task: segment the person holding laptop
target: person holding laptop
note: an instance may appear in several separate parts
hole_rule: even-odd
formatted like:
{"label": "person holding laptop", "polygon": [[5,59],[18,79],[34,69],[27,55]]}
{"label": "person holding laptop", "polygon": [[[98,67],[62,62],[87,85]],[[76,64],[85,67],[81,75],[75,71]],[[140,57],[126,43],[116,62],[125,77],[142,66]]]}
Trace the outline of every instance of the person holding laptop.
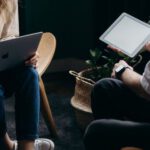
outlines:
{"label": "person holding laptop", "polygon": [[[124,61],[120,60],[119,62],[115,64],[111,74],[111,78],[106,78],[102,79],[96,83],[92,91],[91,98],[91,106],[93,114],[95,119],[87,128],[85,132],[84,138],[85,150],[98,150],[100,149],[105,150],[119,150],[124,147],[136,147],[141,148],[144,150],[150,150],[150,61],[146,64],[145,69],[143,74],[141,75],[134,71],[135,70]],[[150,41],[145,45],[145,49],[150,52]],[[108,46],[115,51],[119,51],[121,50]]]}
{"label": "person holding laptop", "polygon": [[[39,83],[38,74],[36,70],[38,63],[38,57],[39,59],[38,53],[36,53],[24,62],[24,66],[15,67],[12,69],[5,70],[0,72],[0,150],[53,150],[54,146],[52,141],[48,139],[37,139],[38,137],[39,116],[40,110],[40,102]],[[18,10],[18,0],[0,0],[0,38],[1,40],[9,38],[14,38],[15,36],[19,36]],[[9,136],[7,132],[6,122],[5,118],[4,101],[5,96],[7,96],[15,92],[15,109],[16,129],[16,133],[17,141],[12,141]]]}

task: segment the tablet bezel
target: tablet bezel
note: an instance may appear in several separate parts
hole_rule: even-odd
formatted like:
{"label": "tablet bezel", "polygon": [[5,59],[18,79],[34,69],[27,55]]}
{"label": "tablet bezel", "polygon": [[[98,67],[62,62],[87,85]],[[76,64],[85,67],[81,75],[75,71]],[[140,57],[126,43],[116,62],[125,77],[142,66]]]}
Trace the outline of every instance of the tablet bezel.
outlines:
{"label": "tablet bezel", "polygon": [[121,50],[121,52],[130,57],[132,57],[136,56],[139,52],[144,46],[146,43],[146,42],[150,40],[150,34],[143,39],[143,42],[142,40],[139,46],[137,46],[137,48],[132,52],[134,53],[128,53],[125,49],[121,49],[116,45],[115,45],[109,41],[108,41],[104,38],[109,34],[112,29],[113,31],[113,29],[124,17],[128,17],[133,20],[136,21],[136,22],[141,24],[150,29],[150,25],[130,15],[124,12],[114,21],[114,22],[99,38],[99,39],[109,45],[113,46],[113,47]]}

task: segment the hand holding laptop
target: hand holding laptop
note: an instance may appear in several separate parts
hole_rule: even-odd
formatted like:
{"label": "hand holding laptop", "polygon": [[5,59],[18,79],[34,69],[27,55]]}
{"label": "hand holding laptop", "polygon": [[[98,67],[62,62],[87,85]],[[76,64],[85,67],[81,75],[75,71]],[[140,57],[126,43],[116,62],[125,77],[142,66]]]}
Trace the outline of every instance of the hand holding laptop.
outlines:
{"label": "hand holding laptop", "polygon": [[[39,67],[38,66],[39,53],[38,52],[34,52],[36,53],[32,53],[34,54],[32,55],[28,58],[25,60],[25,65],[28,66],[33,66],[35,68]],[[2,38],[0,41],[5,41],[13,39],[17,38],[16,37],[12,35],[5,38]],[[33,51],[34,51],[34,50],[33,49]]]}
{"label": "hand holding laptop", "polygon": [[25,65],[28,66],[33,66],[35,68],[39,67],[38,66],[39,54],[40,53],[36,52],[34,54],[25,61]]}
{"label": "hand holding laptop", "polygon": [[[25,63],[26,66],[33,66],[35,68],[39,67],[38,66],[39,53],[37,52],[36,52],[26,60]],[[13,39],[17,38],[13,35],[10,36],[5,38],[0,39],[2,40],[0,41],[4,41]]]}
{"label": "hand holding laptop", "polygon": [[38,59],[39,57],[37,52],[36,51],[38,47],[39,43],[43,33],[42,32],[38,32],[36,33],[30,34],[18,37],[12,39],[12,38],[4,40],[5,41],[0,41],[0,71],[4,71],[4,70],[12,68],[18,65],[24,64],[24,62],[26,66],[27,65],[31,66],[31,65],[36,68],[37,67]]}

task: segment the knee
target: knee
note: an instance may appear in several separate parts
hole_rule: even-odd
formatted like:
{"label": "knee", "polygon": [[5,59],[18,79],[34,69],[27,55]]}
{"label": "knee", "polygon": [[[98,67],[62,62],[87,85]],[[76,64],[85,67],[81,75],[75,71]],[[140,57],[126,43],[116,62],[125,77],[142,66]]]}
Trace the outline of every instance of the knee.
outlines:
{"label": "knee", "polygon": [[[103,79],[102,79],[97,82],[96,83],[93,88],[91,94],[91,105],[97,105],[97,100],[98,102],[100,98],[108,95],[107,94],[107,93],[110,88],[110,84],[112,81],[113,80],[109,78],[105,78]],[[102,98],[101,101],[102,103]]]}
{"label": "knee", "polygon": [[94,133],[96,124],[94,120],[93,122],[90,123],[87,127],[84,134],[84,141],[86,142],[90,139],[88,138],[93,138],[92,134],[93,135],[96,135]]}
{"label": "knee", "polygon": [[95,144],[95,147],[98,143],[96,142],[101,141],[102,141],[104,137],[105,136],[101,136],[107,133],[106,128],[107,124],[107,120],[106,119],[102,119],[100,120],[96,120],[90,123],[87,127],[85,131],[83,139],[85,148],[86,148],[86,150],[89,150],[87,149],[91,150],[92,150]]}
{"label": "knee", "polygon": [[32,67],[25,67],[22,73],[22,75],[25,79],[26,80],[30,79],[28,80],[32,81],[36,81],[34,80],[38,81],[39,80],[39,76],[37,70]]}
{"label": "knee", "polygon": [[104,131],[108,129],[107,128],[109,125],[110,121],[107,119],[99,119],[101,120],[97,120],[93,121],[87,126],[84,137],[86,138],[87,136],[88,138],[91,137],[92,138],[98,134],[99,135],[103,134],[101,133],[107,133]]}
{"label": "knee", "polygon": [[[86,150],[91,150],[90,146],[91,148],[91,144],[94,139],[93,135],[94,136],[95,136],[93,131],[94,127],[94,121],[90,123],[87,127],[85,131],[83,139],[84,145]],[[91,142],[91,140],[92,140],[92,141]],[[93,144],[92,143],[92,145],[93,145]]]}
{"label": "knee", "polygon": [[111,78],[104,78],[102,79],[97,82],[96,83],[93,88],[91,94],[91,98],[93,99],[97,99],[99,96],[104,97],[102,96],[106,96],[111,93],[109,92],[111,91],[115,88],[119,81],[120,80],[118,80]]}
{"label": "knee", "polygon": [[102,79],[97,82],[96,83],[94,86],[93,91],[97,93],[98,92],[103,91],[101,90],[106,90],[111,87],[112,83],[113,82],[115,81],[111,78],[104,78]]}
{"label": "knee", "polygon": [[102,137],[103,139],[105,135],[107,138],[111,133],[115,134],[116,133],[116,129],[120,130],[119,129],[120,125],[121,127],[120,123],[121,125],[120,121],[113,119],[97,119],[99,120],[95,120],[90,123],[87,127],[85,131],[84,138],[84,139],[88,141],[90,139],[98,139],[96,138],[100,139],[102,134],[104,136]]}

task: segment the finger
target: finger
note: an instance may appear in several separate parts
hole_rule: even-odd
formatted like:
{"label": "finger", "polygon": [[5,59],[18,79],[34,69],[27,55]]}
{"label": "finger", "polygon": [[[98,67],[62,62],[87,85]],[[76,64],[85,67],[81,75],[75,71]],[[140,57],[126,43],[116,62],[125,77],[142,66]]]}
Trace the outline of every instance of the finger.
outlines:
{"label": "finger", "polygon": [[125,63],[127,62],[123,60],[119,60],[119,64],[121,62]]}
{"label": "finger", "polygon": [[111,49],[116,52],[120,52],[122,51],[112,46],[108,45],[107,48]]}
{"label": "finger", "polygon": [[116,63],[114,66],[114,68],[117,68],[119,65],[119,63]]}
{"label": "finger", "polygon": [[39,61],[36,59],[32,60],[29,60],[25,61],[25,64],[29,64],[30,65],[35,64]]}
{"label": "finger", "polygon": [[31,62],[29,63],[33,63],[33,64],[38,62],[38,59],[34,59],[29,61]]}
{"label": "finger", "polygon": [[119,63],[120,64],[127,66],[129,66],[127,62],[123,60],[120,60]]}
{"label": "finger", "polygon": [[111,77],[114,78],[115,78],[115,74],[116,73],[112,72]]}
{"label": "finger", "polygon": [[40,53],[36,52],[34,53],[28,58],[27,59],[27,60],[34,59],[38,59],[39,58],[39,54]]}
{"label": "finger", "polygon": [[145,49],[149,51],[150,51],[150,41],[149,41],[145,44],[144,49]]}
{"label": "finger", "polygon": [[26,60],[26,63],[28,63],[36,60],[37,62],[39,58],[39,55],[35,55],[37,54],[34,55]]}
{"label": "finger", "polygon": [[31,60],[29,61],[35,61],[33,60],[39,59],[39,55],[35,55],[29,59]]}
{"label": "finger", "polygon": [[148,41],[145,45],[147,48],[150,44],[150,41]]}

